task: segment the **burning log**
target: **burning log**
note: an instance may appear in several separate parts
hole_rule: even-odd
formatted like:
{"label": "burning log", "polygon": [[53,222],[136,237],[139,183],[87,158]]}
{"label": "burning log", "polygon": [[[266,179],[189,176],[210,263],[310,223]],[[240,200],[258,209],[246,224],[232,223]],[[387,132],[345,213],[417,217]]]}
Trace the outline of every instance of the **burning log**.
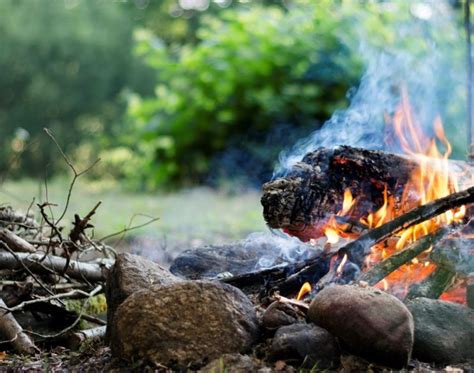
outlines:
{"label": "burning log", "polygon": [[443,228],[431,234],[429,234],[421,238],[403,250],[394,254],[383,261],[377,264],[359,277],[359,281],[367,282],[367,284],[373,286],[397,269],[430,248],[433,244],[448,232],[448,228]]}
{"label": "burning log", "polygon": [[410,288],[406,298],[408,300],[421,297],[425,298],[438,299],[442,293],[452,285],[454,280],[456,276],[456,273],[440,267],[435,269],[430,275],[418,284],[413,284]]}
{"label": "burning log", "polygon": [[410,287],[407,297],[407,299],[412,299],[420,297],[435,299],[439,298],[441,294],[451,286],[457,277],[467,277],[472,270],[474,260],[471,253],[473,246],[473,240],[469,238],[449,238],[438,242],[429,256],[430,260],[436,264],[437,268],[426,278],[421,282]]}
{"label": "burning log", "polygon": [[[413,173],[427,158],[410,157],[374,150],[368,150],[346,146],[341,146],[334,149],[321,148],[308,154],[290,170],[285,177],[263,184],[263,195],[261,199],[264,217],[269,227],[282,229],[304,241],[321,236],[323,227],[329,217],[342,209],[344,192],[349,189],[351,194],[360,199],[351,211],[350,217],[356,220],[378,210],[385,202],[384,193],[391,197],[395,203],[394,211],[405,211],[407,206],[401,206],[404,189]],[[471,169],[463,162],[449,161],[452,171],[460,174]],[[435,167],[439,166],[436,159],[428,161]]]}

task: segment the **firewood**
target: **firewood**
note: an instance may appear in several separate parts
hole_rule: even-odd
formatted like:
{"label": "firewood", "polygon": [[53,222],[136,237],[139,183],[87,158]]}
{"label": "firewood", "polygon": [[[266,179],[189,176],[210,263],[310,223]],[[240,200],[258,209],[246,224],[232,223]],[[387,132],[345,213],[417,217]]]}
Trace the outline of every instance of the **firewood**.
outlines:
{"label": "firewood", "polygon": [[[46,273],[50,272],[59,273],[65,268],[66,258],[50,255],[45,255],[41,253],[33,253],[35,254],[23,253],[0,252],[0,268],[4,269],[13,270],[21,269],[25,266],[32,271],[36,273]],[[65,274],[70,277],[77,280],[82,281],[86,280],[92,283],[97,282],[105,281],[106,277],[107,269],[105,266],[98,264],[82,262],[71,260]]]}
{"label": "firewood", "polygon": [[[333,149],[321,148],[308,154],[299,162],[283,177],[267,183],[263,185],[263,195],[261,200],[265,220],[270,227],[282,229],[306,241],[322,234],[321,229],[326,219],[341,210],[342,206],[344,191],[349,188],[353,196],[361,198],[359,202],[351,212],[351,218],[357,219],[377,210],[383,205],[385,188],[388,195],[394,197],[394,202],[399,203],[405,186],[414,170],[419,167],[419,161],[415,158],[410,159],[404,156],[380,151],[368,150],[344,146]],[[462,162],[450,161],[450,167],[457,173],[462,170],[467,170],[466,179],[470,178],[471,168]],[[396,205],[394,209],[403,211],[405,206]],[[432,160],[433,166],[438,161]]]}
{"label": "firewood", "polygon": [[0,228],[0,241],[4,241],[13,251],[18,252],[23,252],[32,253],[36,252],[36,248],[31,244],[11,231],[4,228]]}
{"label": "firewood", "polygon": [[87,329],[71,333],[66,337],[67,343],[69,347],[73,350],[77,350],[84,342],[91,340],[95,340],[104,339],[106,331],[106,326],[99,326],[89,329]]}
{"label": "firewood", "polygon": [[38,351],[37,347],[35,345],[28,335],[24,332],[22,327],[18,323],[11,312],[10,312],[4,302],[0,297],[0,334],[9,342],[10,342],[17,352],[23,354],[33,354]]}
{"label": "firewood", "polygon": [[406,297],[408,300],[421,297],[435,299],[439,298],[439,296],[451,286],[456,276],[456,273],[445,268],[437,267],[429,276],[419,283],[411,286],[408,293]]}
{"label": "firewood", "polygon": [[429,249],[432,245],[447,233],[450,230],[446,228],[442,228],[435,232],[427,235],[419,239],[404,249],[392,255],[386,259],[374,265],[371,269],[364,273],[359,277],[359,281],[363,281],[372,286],[376,284],[398,268],[416,257],[423,252]]}
{"label": "firewood", "polygon": [[[336,269],[346,254],[350,264],[362,268],[365,257],[370,253],[370,248],[374,245],[386,239],[402,230],[431,219],[451,209],[474,203],[474,187],[470,188],[436,200],[414,209],[386,223],[363,234],[357,239],[339,249],[335,264],[331,270],[319,280],[316,286],[316,290],[320,290],[330,283],[334,282],[336,278]],[[316,271],[321,262],[321,258],[316,262],[312,262],[299,272],[295,273],[292,278],[306,277],[312,272]],[[356,270],[349,275],[344,276],[344,282],[352,282],[358,274]],[[287,286],[284,282],[278,286]],[[294,284],[296,281],[291,280]]]}

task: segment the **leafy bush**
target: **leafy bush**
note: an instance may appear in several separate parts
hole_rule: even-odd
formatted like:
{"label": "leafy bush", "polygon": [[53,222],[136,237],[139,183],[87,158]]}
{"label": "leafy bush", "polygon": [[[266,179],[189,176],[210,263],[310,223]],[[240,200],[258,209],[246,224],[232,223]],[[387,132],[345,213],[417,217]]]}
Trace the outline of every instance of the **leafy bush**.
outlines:
{"label": "leafy bush", "polygon": [[[131,133],[138,134],[148,143],[147,151],[138,153],[146,166],[147,187],[208,181],[210,176],[225,174],[226,168],[235,174],[235,168],[245,166],[247,174],[255,174],[257,179],[267,178],[280,149],[316,129],[337,109],[347,105],[346,91],[358,83],[363,68],[375,54],[360,52],[364,40],[371,51],[379,50],[395,57],[403,53],[414,58],[403,67],[415,86],[416,104],[434,115],[439,110],[450,125],[447,132],[460,136],[454,125],[462,118],[463,88],[458,79],[463,63],[463,46],[453,20],[435,13],[428,22],[426,17],[432,9],[426,9],[426,5],[402,1],[385,2],[329,1],[298,0],[290,9],[253,7],[248,9],[234,8],[205,19],[197,33],[198,43],[169,47],[145,31],[138,33],[137,53],[145,58],[156,72],[158,81],[154,97],[131,96],[129,103],[129,112],[132,122]],[[433,102],[428,102],[435,94],[438,105],[451,95],[450,105],[433,106]],[[438,70],[423,65],[435,56]],[[417,75],[418,70],[424,70],[425,75]]]}
{"label": "leafy bush", "polygon": [[[252,168],[264,164],[269,171],[279,149],[301,133],[298,129],[314,129],[335,110],[346,103],[345,94],[349,87],[355,84],[360,73],[361,66],[354,52],[355,40],[349,29],[348,12],[335,12],[331,1],[318,1],[316,6],[310,5],[286,11],[280,8],[267,8],[234,9],[223,12],[219,18],[209,17],[198,31],[199,42],[195,45],[185,45],[180,50],[166,48],[159,40],[144,31],[138,34],[137,52],[144,56],[157,73],[158,84],[155,90],[156,96],[151,98],[131,97],[128,111],[133,121],[133,131],[138,130],[154,150],[150,159],[149,186],[167,183],[201,182],[209,175],[217,155],[229,148],[237,149],[246,153],[245,160]],[[282,127],[284,132],[278,144],[264,143],[267,135]]]}

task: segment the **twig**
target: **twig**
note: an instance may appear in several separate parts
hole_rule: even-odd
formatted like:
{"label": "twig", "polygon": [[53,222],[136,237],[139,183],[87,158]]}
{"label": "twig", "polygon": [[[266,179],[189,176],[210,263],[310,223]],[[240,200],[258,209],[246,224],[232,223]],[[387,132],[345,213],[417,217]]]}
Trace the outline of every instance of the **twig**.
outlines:
{"label": "twig", "polygon": [[80,295],[84,297],[89,297],[89,293],[86,292],[79,289],[75,289],[68,292],[64,293],[55,294],[51,296],[39,298],[21,302],[21,303],[13,307],[0,307],[5,309],[8,311],[13,312],[21,310],[33,304],[42,303],[48,302],[52,300],[56,300],[66,298],[71,298]]}
{"label": "twig", "polygon": [[72,171],[74,175],[69,187],[65,205],[64,209],[60,216],[56,221],[57,225],[63,219],[68,209],[73,189],[76,182],[79,177],[86,173],[96,165],[100,160],[100,158],[97,159],[82,171],[78,172],[74,166],[72,162],[62,149],[58,142],[50,130],[46,128],[44,128],[45,133],[49,136],[56,146],[66,163]]}
{"label": "twig", "polygon": [[83,316],[84,312],[87,307],[90,300],[90,299],[102,290],[102,285],[98,285],[95,289],[91,291],[88,295],[89,296],[86,300],[82,306],[78,316],[73,323],[59,332],[54,334],[42,334],[31,331],[25,331],[28,333],[35,336],[45,339],[51,339],[56,338],[66,333],[71,330],[79,323]]}
{"label": "twig", "polygon": [[147,216],[150,220],[142,224],[141,224],[134,226],[130,226],[134,217],[139,216],[145,216],[147,215],[139,214],[134,214],[131,219],[128,227],[126,227],[120,231],[113,233],[99,239],[99,241],[104,241],[116,236],[124,234],[130,231],[138,229],[144,227],[153,223],[159,220],[159,218],[155,217],[151,217]]}

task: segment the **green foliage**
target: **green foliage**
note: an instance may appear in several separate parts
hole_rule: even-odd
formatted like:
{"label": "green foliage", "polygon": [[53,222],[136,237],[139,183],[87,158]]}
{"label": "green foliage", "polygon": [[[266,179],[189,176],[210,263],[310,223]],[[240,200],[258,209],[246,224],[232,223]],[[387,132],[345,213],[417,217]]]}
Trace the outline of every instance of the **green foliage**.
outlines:
{"label": "green foliage", "polygon": [[[52,144],[41,132],[44,127],[50,128],[66,151],[73,150],[84,138],[97,144],[99,136],[105,139],[113,133],[112,124],[117,132],[124,109],[124,102],[120,103],[120,95],[126,86],[144,93],[150,85],[149,80],[144,85],[142,76],[148,71],[131,52],[133,44],[132,35],[134,24],[125,7],[115,2],[88,0],[69,2],[54,0],[49,1],[3,0],[0,4],[0,32],[1,36],[0,73],[0,170],[10,169],[36,175],[43,175],[47,164],[51,169],[59,160]],[[20,163],[15,156],[25,151]]]}
{"label": "green foliage", "polygon": [[[150,182],[152,186],[172,182],[201,181],[209,172],[212,158],[227,147],[260,141],[277,123],[292,123],[295,127],[312,128],[345,104],[345,93],[358,79],[361,66],[353,50],[355,44],[349,29],[349,12],[335,12],[331,1],[319,1],[317,6],[303,6],[286,12],[280,8],[268,8],[234,9],[223,12],[219,18],[209,17],[197,33],[200,42],[196,45],[186,45],[177,51],[167,48],[151,35],[144,32],[138,34],[137,52],[144,56],[157,73],[158,84],[153,98],[131,97],[129,109],[136,130],[141,131],[143,139],[152,144]],[[277,156],[276,150],[269,156],[257,148],[253,150],[259,160],[268,163]]]}
{"label": "green foliage", "polygon": [[[421,17],[414,16],[413,3],[401,1],[385,2],[328,1],[299,0],[286,10],[281,7],[267,7],[233,8],[202,19],[197,31],[197,42],[184,44],[181,48],[168,45],[146,30],[137,32],[137,53],[145,58],[158,76],[154,97],[129,96],[130,132],[139,135],[149,146],[137,152],[145,171],[147,187],[203,181],[215,170],[216,160],[231,148],[245,154],[244,161],[250,164],[248,170],[263,165],[269,171],[283,146],[292,144],[303,132],[307,134],[314,130],[336,110],[347,105],[346,91],[357,84],[367,60],[374,57],[374,53],[361,53],[361,42],[365,41],[367,48],[397,55],[402,51],[422,63],[413,64],[411,70],[421,69],[436,47],[442,56],[440,64],[446,66],[433,81],[433,89],[443,97],[449,97],[448,92],[457,92],[458,99],[449,107],[429,108],[434,114],[437,110],[452,123],[457,123],[463,100],[457,83],[448,72],[462,70],[462,44],[456,41],[452,20],[437,22],[435,27]],[[267,136],[278,130],[283,123],[283,136],[273,143],[266,142]]]}

